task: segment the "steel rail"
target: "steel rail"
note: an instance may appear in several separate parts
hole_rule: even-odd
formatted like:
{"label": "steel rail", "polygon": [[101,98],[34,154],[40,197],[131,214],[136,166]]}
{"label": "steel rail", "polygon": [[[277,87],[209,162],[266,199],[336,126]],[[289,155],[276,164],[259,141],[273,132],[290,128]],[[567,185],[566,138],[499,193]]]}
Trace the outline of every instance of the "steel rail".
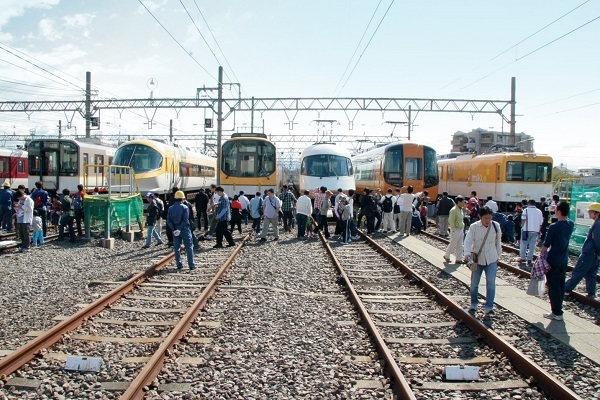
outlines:
{"label": "steel rail", "polygon": [[165,339],[147,363],[132,381],[126,391],[121,395],[120,399],[143,399],[145,395],[145,390],[161,372],[165,361],[171,348],[181,340],[188,331],[207,302],[215,292],[218,282],[229,269],[234,259],[248,241],[253,233],[250,233],[225,261],[219,270],[205,288],[186,313]]}
{"label": "steel rail", "polygon": [[345,283],[345,285],[348,290],[351,301],[357,309],[363,320],[364,324],[374,341],[380,356],[385,362],[385,366],[394,383],[394,393],[401,399],[417,400],[408,382],[402,373],[396,361],[375,323],[360,298],[341,264],[337,258],[329,243],[324,237],[321,231],[318,232],[319,236],[328,253]]}
{"label": "steel rail", "polygon": [[[12,250],[17,248],[20,246],[20,242],[18,242],[13,244],[0,247],[0,253],[8,250]],[[54,235],[49,235],[45,237],[44,238],[45,242],[51,242],[58,239],[58,234],[52,234]],[[0,239],[1,240],[8,240],[4,238],[5,239]]]}
{"label": "steel rail", "polygon": [[[588,305],[595,308],[600,308],[600,301],[593,298],[587,296],[581,293],[572,291],[571,294],[571,298],[583,304]],[[524,278],[531,279],[531,273],[520,268],[509,264],[502,261],[498,261],[497,264],[501,267]],[[433,234],[426,232],[422,231],[425,235],[429,237],[447,244],[450,242],[449,240]]]}
{"label": "steel rail", "polygon": [[463,322],[475,333],[480,334],[495,351],[502,352],[525,377],[529,377],[529,383],[535,383],[551,398],[559,400],[582,400],[580,397],[555,377],[529,359],[521,352],[502,338],[492,330],[488,329],[483,323],[471,315],[458,304],[452,300],[425,278],[406,265],[372,239],[361,232],[367,242],[374,248],[382,254],[394,265],[409,276],[419,282],[422,287],[436,298],[440,303],[446,307],[450,313]]}
{"label": "steel rail", "polygon": [[0,379],[5,380],[8,375],[14,372],[38,355],[42,350],[54,344],[60,340],[63,335],[81,325],[87,319],[97,314],[135,288],[140,283],[147,279],[163,268],[174,256],[173,252],[144,271],[139,273],[121,285],[50,329],[40,336],[32,340],[1,360],[0,361]]}

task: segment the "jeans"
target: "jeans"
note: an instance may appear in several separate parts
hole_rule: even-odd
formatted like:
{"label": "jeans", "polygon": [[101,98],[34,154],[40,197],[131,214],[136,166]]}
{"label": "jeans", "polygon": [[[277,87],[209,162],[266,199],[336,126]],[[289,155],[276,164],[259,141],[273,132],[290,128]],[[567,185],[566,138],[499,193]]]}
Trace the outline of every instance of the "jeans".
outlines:
{"label": "jeans", "polygon": [[60,219],[59,235],[59,239],[64,239],[64,231],[65,227],[68,227],[70,237],[72,242],[76,241],[75,237],[75,233],[73,224],[74,220],[74,217],[69,215],[62,215]]}
{"label": "jeans", "polygon": [[342,220],[341,223],[342,232],[341,230],[342,240],[342,242],[349,242],[350,240],[350,236],[349,238],[350,232],[350,221],[348,220]]}
{"label": "jeans", "polygon": [[283,211],[283,217],[284,227],[284,231],[291,231],[292,226],[293,214],[292,210],[288,210],[290,211]]}
{"label": "jeans", "polygon": [[355,219],[351,219],[349,223],[349,227],[351,236],[354,237],[358,235],[358,233],[356,223],[354,220]]}
{"label": "jeans", "polygon": [[495,282],[497,271],[497,262],[493,262],[486,265],[479,265],[476,271],[471,273],[471,283],[470,287],[471,307],[473,309],[477,309],[478,301],[478,288],[482,273],[485,271],[486,277],[486,297],[485,312],[493,311],[495,294]]}
{"label": "jeans", "polygon": [[179,236],[173,236],[173,240],[174,254],[177,268],[180,269],[183,267],[181,257],[180,247],[183,242],[185,248],[188,264],[190,269],[195,268],[191,233],[188,227],[181,230]]}
{"label": "jeans", "polygon": [[565,292],[572,292],[582,279],[585,278],[586,282],[586,291],[589,296],[596,296],[597,276],[600,262],[593,253],[581,253],[579,257],[570,279],[565,283]]}
{"label": "jeans", "polygon": [[235,245],[231,232],[228,229],[228,221],[224,220],[219,220],[215,229],[216,233],[216,246],[222,246],[223,238],[225,238],[229,245]]}
{"label": "jeans", "polygon": [[551,310],[554,315],[563,315],[562,305],[563,303],[565,288],[565,283],[567,264],[562,264],[564,265],[552,266],[546,275],[548,290],[548,294],[551,305]]}
{"label": "jeans", "polygon": [[148,247],[151,245],[152,237],[154,237],[160,245],[163,241],[161,235],[160,237],[160,233],[156,230],[154,225],[152,225],[147,227],[147,236],[145,246]]}
{"label": "jeans", "polygon": [[11,206],[0,206],[1,225],[8,231],[12,231],[13,227],[12,226],[12,210]]}
{"label": "jeans", "polygon": [[266,239],[270,224],[272,226],[275,238],[278,239],[279,235],[278,228],[278,215],[276,215],[272,218],[270,218],[265,215],[264,218],[264,224],[261,236],[261,238]]}
{"label": "jeans", "polygon": [[523,260],[532,261],[537,241],[539,234],[536,232],[527,232],[527,240],[521,240],[520,245],[520,258]]}
{"label": "jeans", "polygon": [[308,217],[307,215],[298,213],[296,215],[298,231],[297,237],[304,237],[306,233],[306,228]]}
{"label": "jeans", "polygon": [[33,246],[37,246],[41,245],[45,243],[44,240],[43,231],[34,231],[33,234],[32,240],[32,244]]}
{"label": "jeans", "polygon": [[253,218],[252,230],[257,234],[261,233],[260,232],[261,218],[260,216],[256,218]]}

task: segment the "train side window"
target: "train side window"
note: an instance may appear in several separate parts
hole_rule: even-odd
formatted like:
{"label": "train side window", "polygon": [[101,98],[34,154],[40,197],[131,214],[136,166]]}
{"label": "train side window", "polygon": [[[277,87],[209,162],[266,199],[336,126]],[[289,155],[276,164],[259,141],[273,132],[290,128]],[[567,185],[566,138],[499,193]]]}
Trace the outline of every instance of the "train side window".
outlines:
{"label": "train side window", "polygon": [[4,158],[0,158],[0,173],[7,172],[8,159],[3,157]]}
{"label": "train side window", "polygon": [[87,153],[83,153],[83,164],[84,166],[88,164],[89,156],[89,154]]}
{"label": "train side window", "polygon": [[497,164],[496,167],[496,180],[500,180],[500,175],[501,173],[500,168],[500,164]]}
{"label": "train side window", "polygon": [[17,162],[17,173],[24,173],[24,161],[21,159],[20,158]]}
{"label": "train side window", "polygon": [[78,174],[78,147],[73,143],[65,142],[60,144],[60,174],[63,175],[73,176]]}
{"label": "train side window", "polygon": [[[105,164],[104,163],[104,156],[102,155],[96,155],[96,164],[101,165]],[[100,166],[97,168],[97,172],[101,174],[104,172],[102,166]]]}

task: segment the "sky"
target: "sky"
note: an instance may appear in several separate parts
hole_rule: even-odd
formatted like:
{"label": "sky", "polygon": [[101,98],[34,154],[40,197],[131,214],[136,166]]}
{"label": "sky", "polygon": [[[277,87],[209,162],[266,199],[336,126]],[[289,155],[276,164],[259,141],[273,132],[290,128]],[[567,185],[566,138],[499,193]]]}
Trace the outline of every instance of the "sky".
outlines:
{"label": "sky", "polygon": [[[600,167],[600,155],[596,144],[600,137],[600,0],[557,1],[553,0],[458,1],[344,0],[305,0],[301,2],[262,0],[249,1],[235,0],[209,1],[193,0],[0,0],[0,102],[82,100],[86,71],[91,72],[95,99],[113,98],[126,99],[151,97],[158,98],[194,98],[198,87],[217,87],[218,66],[223,65],[226,83],[224,97],[238,97],[248,98],[339,97],[463,99],[509,101],[512,76],[516,78],[516,131],[533,135],[536,152],[550,154],[556,163],[572,169],[589,166]],[[297,113],[269,112],[255,113],[255,126],[264,127],[266,134],[291,135],[337,134],[361,137],[390,135],[397,141],[405,140],[406,126],[393,126],[385,121],[407,121],[405,112],[360,112],[356,115],[330,111],[312,112]],[[101,130],[92,132],[119,137],[168,134],[170,119],[176,134],[197,135],[197,140],[184,142],[190,146],[202,146],[204,138],[203,120],[216,117],[209,111],[201,110],[101,110]],[[485,114],[420,112],[416,116],[410,139],[432,146],[441,154],[450,152],[452,133],[480,128],[508,132],[509,126],[497,115]],[[65,134],[85,134],[85,122],[79,114],[40,112],[30,114],[0,112],[0,145],[15,145],[7,139],[13,134],[57,135],[59,119]],[[236,130],[248,130],[252,121],[249,112],[240,112],[224,121],[225,136]],[[332,125],[319,126],[316,120],[336,120]],[[351,148],[353,138],[338,144]],[[279,146],[290,147],[291,136]],[[151,130],[146,115],[154,115]],[[295,143],[300,149],[311,143]],[[72,127],[64,129],[70,119]]]}

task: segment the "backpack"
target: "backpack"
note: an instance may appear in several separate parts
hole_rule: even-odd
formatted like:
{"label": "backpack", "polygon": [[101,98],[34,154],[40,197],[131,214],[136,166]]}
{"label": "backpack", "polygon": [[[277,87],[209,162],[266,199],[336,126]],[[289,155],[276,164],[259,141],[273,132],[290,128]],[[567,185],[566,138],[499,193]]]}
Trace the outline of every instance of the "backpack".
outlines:
{"label": "backpack", "polygon": [[83,208],[83,200],[81,196],[76,196],[73,202],[72,207],[75,211],[81,211]]}
{"label": "backpack", "polygon": [[398,195],[396,198],[396,203],[394,205],[393,210],[394,214],[398,214],[401,213],[400,203],[400,199]]}
{"label": "backpack", "polygon": [[44,207],[41,190],[38,190],[33,193],[37,196],[33,198],[34,202],[34,208],[42,208]]}
{"label": "backpack", "polygon": [[162,216],[164,209],[164,203],[163,205],[162,201],[157,201],[155,200],[156,205],[158,210],[157,217],[158,218],[162,218]]}
{"label": "backpack", "polygon": [[384,212],[389,213],[393,211],[393,205],[391,197],[388,197],[386,196],[382,203],[382,208]]}

